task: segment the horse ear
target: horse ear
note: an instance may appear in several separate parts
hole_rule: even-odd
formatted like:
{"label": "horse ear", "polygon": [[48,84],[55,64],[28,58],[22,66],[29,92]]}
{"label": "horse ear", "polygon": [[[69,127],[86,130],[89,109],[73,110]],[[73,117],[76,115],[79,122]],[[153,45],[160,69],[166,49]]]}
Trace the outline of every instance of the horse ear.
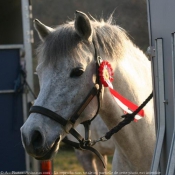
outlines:
{"label": "horse ear", "polygon": [[37,19],[35,19],[34,22],[34,26],[36,30],[37,31],[39,36],[42,41],[44,41],[44,40],[50,33],[54,31],[54,29],[45,25],[42,23]]}
{"label": "horse ear", "polygon": [[77,10],[75,14],[76,16],[75,21],[75,25],[74,23],[75,27],[76,33],[83,39],[91,41],[92,39],[92,34],[93,32],[90,20],[86,14],[82,12],[78,11]]}

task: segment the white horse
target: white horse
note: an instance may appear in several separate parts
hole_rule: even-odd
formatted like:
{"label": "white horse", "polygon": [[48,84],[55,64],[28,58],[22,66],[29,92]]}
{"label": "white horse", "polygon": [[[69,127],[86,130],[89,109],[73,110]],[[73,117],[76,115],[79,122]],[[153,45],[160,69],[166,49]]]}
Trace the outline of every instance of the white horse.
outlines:
{"label": "white horse", "polygon": [[[33,106],[40,106],[55,112],[62,122],[61,124],[49,118],[45,115],[39,114],[43,112],[32,113],[21,128],[22,140],[24,147],[29,154],[37,159],[42,160],[51,159],[58,151],[60,142],[67,134],[71,130],[72,126],[75,127],[79,124],[93,118],[97,111],[98,106],[98,98],[95,96],[83,111],[75,123],[71,122],[67,122],[82,103],[96,83],[97,77],[96,54],[109,61],[114,71],[114,76],[113,87],[126,98],[138,105],[142,103],[152,91],[151,72],[150,64],[143,52],[136,47],[128,38],[124,30],[117,26],[111,24],[111,18],[106,22],[102,21],[90,20],[86,14],[76,11],[76,20],[65,24],[61,25],[54,29],[44,25],[39,21],[35,19],[35,27],[42,41],[43,41],[38,50],[39,56],[39,62],[37,68],[40,84],[40,92]],[[144,109],[145,111],[145,117],[137,122],[133,122],[113,136],[115,147],[112,169],[113,174],[120,172],[135,172],[135,174],[141,174],[146,171],[149,171],[153,154],[155,139],[155,134],[153,110],[153,103],[149,102]],[[123,111],[116,103],[108,88],[104,88],[103,96],[100,107],[99,113],[109,130],[118,124],[121,120],[121,115],[123,115]],[[94,45],[94,39],[96,44]]]}
{"label": "white horse", "polygon": [[[96,174],[101,173],[107,172],[107,169],[104,168],[101,162],[101,161],[96,155],[89,151],[85,150],[83,150],[75,149],[75,153],[77,158],[82,166],[85,172],[95,172]],[[98,115],[94,120],[92,123],[91,128],[91,139],[94,140],[101,137],[101,136],[105,134],[108,130],[106,126],[100,116]],[[106,164],[107,166],[108,161],[108,157],[106,156],[113,155],[114,151],[114,146],[112,138],[107,142],[100,142],[94,146],[103,156]],[[78,125],[76,128],[77,131],[83,135],[85,134],[84,132],[84,128],[82,125]],[[69,134],[67,137],[71,140],[77,142],[77,141],[73,136]]]}

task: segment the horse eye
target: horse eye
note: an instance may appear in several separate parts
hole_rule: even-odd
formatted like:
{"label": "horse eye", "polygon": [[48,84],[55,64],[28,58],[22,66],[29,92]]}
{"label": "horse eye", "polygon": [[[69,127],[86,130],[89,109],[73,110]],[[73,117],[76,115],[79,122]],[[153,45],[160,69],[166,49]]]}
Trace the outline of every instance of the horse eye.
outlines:
{"label": "horse eye", "polygon": [[76,68],[74,69],[73,69],[70,75],[71,79],[73,77],[77,77],[81,76],[84,72],[83,68]]}

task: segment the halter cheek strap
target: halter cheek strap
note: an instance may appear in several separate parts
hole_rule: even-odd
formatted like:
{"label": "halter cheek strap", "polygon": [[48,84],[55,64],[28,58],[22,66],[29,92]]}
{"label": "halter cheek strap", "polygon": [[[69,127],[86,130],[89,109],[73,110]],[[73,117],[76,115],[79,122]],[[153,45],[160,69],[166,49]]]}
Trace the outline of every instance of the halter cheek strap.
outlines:
{"label": "halter cheek strap", "polygon": [[[68,121],[65,127],[65,130],[68,134],[70,129],[70,128],[74,127],[74,125],[77,120],[80,116],[84,110],[95,96],[97,96],[99,102],[98,93],[99,95],[99,86],[97,83],[91,90],[84,100],[81,104],[80,106],[71,117]],[[97,112],[96,112],[95,116],[93,118],[97,116],[96,115],[99,113]],[[99,109],[97,109],[98,112]],[[92,120],[91,118],[90,122]],[[99,108],[99,106],[97,107]]]}

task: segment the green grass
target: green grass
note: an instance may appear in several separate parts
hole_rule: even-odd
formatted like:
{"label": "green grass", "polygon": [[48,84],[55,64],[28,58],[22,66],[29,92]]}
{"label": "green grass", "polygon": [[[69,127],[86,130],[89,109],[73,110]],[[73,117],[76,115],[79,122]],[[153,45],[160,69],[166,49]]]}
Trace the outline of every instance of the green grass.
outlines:
{"label": "green grass", "polygon": [[[60,172],[84,172],[83,171],[83,170],[80,164],[77,159],[73,150],[60,150],[56,156],[54,160],[54,168],[55,174],[59,173],[59,175],[64,174]],[[72,173],[68,173],[70,174]]]}
{"label": "green grass", "polygon": [[[76,157],[73,149],[68,147],[61,146],[61,147],[58,153],[54,159],[54,175],[70,175],[75,174],[73,175],[83,174],[84,171],[77,159]],[[108,162],[107,169],[110,170],[111,170],[112,155],[109,157],[108,158]]]}

